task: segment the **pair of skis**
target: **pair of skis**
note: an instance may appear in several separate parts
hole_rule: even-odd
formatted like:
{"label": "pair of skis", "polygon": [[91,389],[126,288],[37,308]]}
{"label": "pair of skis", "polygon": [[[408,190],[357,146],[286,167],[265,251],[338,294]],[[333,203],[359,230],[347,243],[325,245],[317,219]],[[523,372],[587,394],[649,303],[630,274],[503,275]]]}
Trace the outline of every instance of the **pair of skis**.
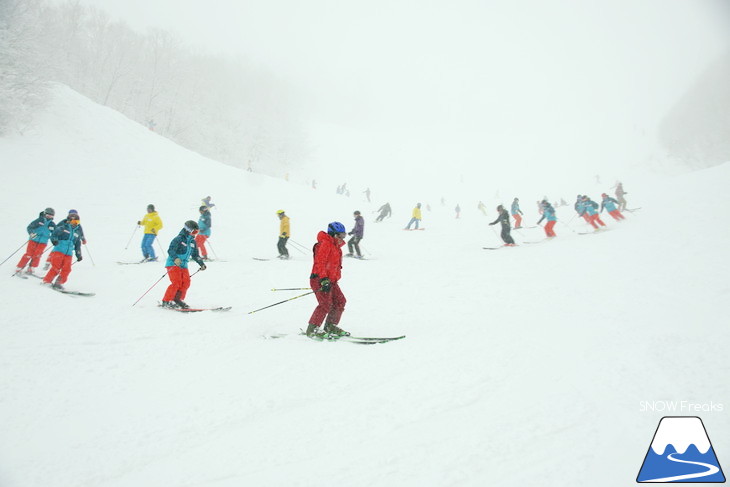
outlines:
{"label": "pair of skis", "polygon": [[[48,285],[49,288],[55,291],[63,294],[75,296],[90,297],[95,296],[95,293],[89,292],[83,292],[63,289],[55,287],[51,285]],[[35,274],[13,274],[13,276],[23,279],[28,279],[28,275],[39,279],[44,279],[40,276]]]}
{"label": "pair of skis", "polygon": [[231,310],[232,308],[231,306],[225,307],[200,308],[173,308],[164,306],[163,307],[161,303],[157,306],[163,309],[184,313],[192,313],[206,311],[219,312],[223,312]]}

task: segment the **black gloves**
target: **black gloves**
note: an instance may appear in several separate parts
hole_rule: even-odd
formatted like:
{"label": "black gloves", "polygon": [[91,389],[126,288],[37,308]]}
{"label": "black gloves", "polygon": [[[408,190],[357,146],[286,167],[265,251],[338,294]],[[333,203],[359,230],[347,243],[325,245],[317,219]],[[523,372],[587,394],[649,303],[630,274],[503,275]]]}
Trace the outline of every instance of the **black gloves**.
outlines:
{"label": "black gloves", "polygon": [[203,271],[207,269],[207,266],[203,263],[202,265],[201,263],[200,270]]}
{"label": "black gloves", "polygon": [[59,245],[57,244],[59,243],[58,239],[51,239],[51,242],[53,246]]}
{"label": "black gloves", "polygon": [[81,254],[79,253],[77,253],[76,256],[77,261],[82,261],[83,259]]}
{"label": "black gloves", "polygon": [[320,280],[320,291],[327,293],[331,290],[331,282],[329,278],[324,278]]}
{"label": "black gloves", "polygon": [[491,226],[495,224],[496,223],[492,222],[488,224]]}

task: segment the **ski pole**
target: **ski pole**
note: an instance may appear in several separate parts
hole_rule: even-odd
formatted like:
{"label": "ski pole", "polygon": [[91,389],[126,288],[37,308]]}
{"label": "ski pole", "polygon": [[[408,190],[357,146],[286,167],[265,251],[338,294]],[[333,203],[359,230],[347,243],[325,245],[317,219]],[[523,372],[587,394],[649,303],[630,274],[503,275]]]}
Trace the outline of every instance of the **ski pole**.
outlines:
{"label": "ski pole", "polygon": [[305,249],[308,250],[307,248],[297,242],[290,239],[288,240],[295,245],[293,247],[301,253],[306,255],[306,252],[301,249]]}
{"label": "ski pole", "polygon": [[1,266],[3,264],[12,257],[19,251],[27,244],[27,241],[26,241],[16,250],[11,254],[4,260],[1,262],[0,263]]}
{"label": "ski pole", "polygon": [[212,252],[216,260],[220,260],[219,259],[215,251],[210,242],[210,240],[209,238],[206,242],[207,245],[210,246]]}
{"label": "ski pole", "polygon": [[136,233],[136,232],[139,227],[139,225],[136,225],[131,237],[130,238],[127,244],[124,249],[125,250],[127,250],[133,238]]}
{"label": "ski pole", "polygon": [[293,297],[280,302],[278,302],[268,306],[254,310],[248,313],[248,314],[252,314],[259,311],[290,301],[314,293],[314,291],[310,291],[310,292],[302,294],[298,296]]}
{"label": "ski pole", "polygon": [[166,276],[168,275],[168,272],[166,271],[149,289],[132,304],[132,306],[134,306],[150,291]]}
{"label": "ski pole", "polygon": [[157,241],[159,247],[161,252],[161,256],[164,256],[165,252],[160,242],[160,239],[156,236],[155,240]]}
{"label": "ski pole", "polygon": [[299,290],[307,290],[312,288],[304,287],[300,287],[302,288],[272,288],[271,291],[280,291]]}
{"label": "ski pole", "polygon": [[88,254],[93,266],[95,266],[95,263],[93,257],[90,252],[89,248],[85,243],[84,246],[86,250],[87,254]]}

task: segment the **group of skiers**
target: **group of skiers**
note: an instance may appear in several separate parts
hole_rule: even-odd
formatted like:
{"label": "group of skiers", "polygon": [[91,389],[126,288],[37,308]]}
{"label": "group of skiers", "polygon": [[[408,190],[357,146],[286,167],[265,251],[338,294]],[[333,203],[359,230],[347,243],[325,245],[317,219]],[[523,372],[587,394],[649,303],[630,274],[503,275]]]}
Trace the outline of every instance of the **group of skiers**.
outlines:
{"label": "group of skiers", "polygon": [[67,280],[71,270],[72,262],[72,255],[76,256],[77,261],[82,261],[81,245],[86,243],[78,212],[74,209],[69,210],[67,217],[58,223],[54,223],[55,212],[54,208],[49,207],[39,213],[38,218],[31,221],[27,227],[29,237],[25,252],[18,263],[14,275],[20,276],[27,275],[36,275],[36,271],[50,239],[52,249],[43,268],[47,271],[41,283],[51,286],[56,289],[63,290],[63,285]]}
{"label": "group of skiers", "polygon": [[[343,255],[342,250],[347,235],[352,236],[348,242],[348,257],[363,258],[359,244],[364,235],[364,220],[359,210],[353,214],[355,223],[351,231],[347,232],[344,224],[336,221],[328,224],[327,230],[319,232],[313,250],[313,265],[310,275],[310,286],[317,300],[317,305],[309,320],[306,335],[311,336],[322,333],[319,328],[324,324],[323,333],[342,336],[350,335],[338,326],[347,300],[339,286]],[[81,245],[86,243],[78,212],[72,209],[64,220],[54,224],[55,211],[49,207],[44,210],[27,227],[29,238],[25,252],[18,263],[15,275],[34,274],[49,240],[53,246],[45,267],[48,271],[42,282],[62,291],[70,273],[73,254],[78,262],[82,260]],[[165,265],[170,282],[162,299],[162,307],[188,309],[185,299],[191,282],[188,264],[191,260],[197,263],[201,271],[206,270],[207,251],[205,242],[211,235],[212,220],[210,210],[213,205],[208,196],[199,208],[199,221],[188,220],[168,247]],[[598,216],[605,209],[617,222],[625,218],[621,213],[626,205],[623,188],[619,182],[616,193],[619,199],[614,199],[603,193],[600,207],[586,195],[578,195],[574,207],[577,213],[596,229],[606,224]],[[152,244],[164,225],[153,204],[149,204],[145,216],[136,223],[145,228],[141,246],[144,262],[158,261]],[[501,237],[507,247],[516,245],[512,237],[510,215],[515,219],[515,229],[522,229],[522,213],[518,198],[514,198],[509,211],[502,205],[497,206],[498,217],[488,225],[501,224]],[[287,244],[290,237],[290,220],[283,209],[275,212],[280,222],[279,238],[277,245],[280,259],[289,259]],[[546,219],[544,230],[548,237],[556,237],[554,227],[557,220],[554,207],[544,198],[540,203],[541,217],[537,224]],[[417,230],[422,219],[420,202],[413,209],[411,219],[404,229],[409,231],[414,223]],[[391,214],[391,206],[387,203],[378,209],[377,223]],[[480,202],[479,209],[484,212],[484,204]]]}

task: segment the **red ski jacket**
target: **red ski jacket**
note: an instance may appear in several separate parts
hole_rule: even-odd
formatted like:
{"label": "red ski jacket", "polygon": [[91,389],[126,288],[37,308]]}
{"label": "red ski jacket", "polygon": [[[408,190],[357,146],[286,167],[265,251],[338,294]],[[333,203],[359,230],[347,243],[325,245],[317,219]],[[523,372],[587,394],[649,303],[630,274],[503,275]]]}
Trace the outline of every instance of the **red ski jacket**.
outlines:
{"label": "red ski jacket", "polygon": [[328,278],[333,282],[337,281],[341,278],[342,258],[342,252],[341,248],[345,242],[341,241],[321,230],[317,236],[317,243],[313,246],[314,260],[312,274],[317,275],[319,279]]}

